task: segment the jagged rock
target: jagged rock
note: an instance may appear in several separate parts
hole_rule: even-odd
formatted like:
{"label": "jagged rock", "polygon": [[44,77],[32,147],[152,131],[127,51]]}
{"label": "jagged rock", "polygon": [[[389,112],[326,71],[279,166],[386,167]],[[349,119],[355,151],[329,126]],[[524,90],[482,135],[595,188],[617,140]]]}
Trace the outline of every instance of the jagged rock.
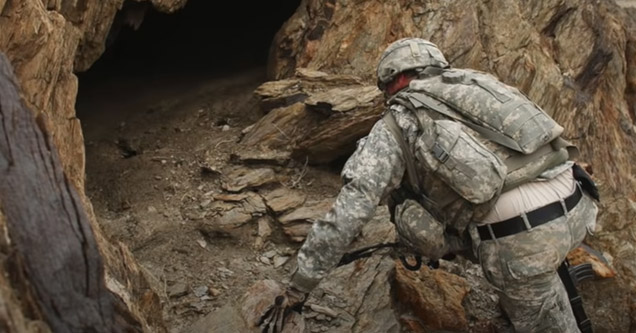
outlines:
{"label": "jagged rock", "polygon": [[319,91],[323,91],[335,85],[339,86],[348,85],[358,85],[362,84],[361,79],[350,75],[333,75],[305,68],[297,68],[295,71],[295,78],[291,79],[267,82],[258,87],[255,92],[261,99],[261,109],[266,112],[275,108],[287,106],[298,102],[302,102],[309,96],[310,92]]}
{"label": "jagged rock", "polygon": [[273,169],[267,168],[250,169],[248,168],[238,168],[227,175],[227,180],[222,186],[224,190],[231,192],[238,192],[247,188],[254,188],[270,183],[280,180],[279,179]]}
{"label": "jagged rock", "polygon": [[229,202],[239,202],[249,197],[250,193],[254,193],[252,192],[248,192],[244,193],[224,193],[214,194],[213,197],[215,200],[219,200]]}
{"label": "jagged rock", "polygon": [[208,293],[209,288],[206,286],[199,286],[192,289],[195,296],[200,298],[206,296]]}
{"label": "jagged rock", "polygon": [[176,298],[184,296],[188,294],[189,290],[188,286],[185,283],[179,282],[168,288],[168,296]]}
{"label": "jagged rock", "polygon": [[247,327],[239,311],[238,307],[231,303],[228,303],[219,309],[210,313],[182,331],[184,333],[198,333],[221,332],[250,332]]}
{"label": "jagged rock", "polygon": [[280,187],[271,192],[264,195],[264,198],[267,205],[274,213],[281,213],[293,208],[297,207],[305,202],[306,198],[305,194],[299,191],[294,190],[283,187]]}
{"label": "jagged rock", "polygon": [[287,256],[275,256],[273,260],[274,267],[277,268],[282,266],[286,263],[288,262],[291,257]]}
{"label": "jagged rock", "polygon": [[292,222],[299,221],[306,221],[316,219],[324,216],[333,204],[333,199],[327,199],[327,200],[308,202],[303,205],[303,206],[293,210],[279,217],[278,220],[281,224],[286,225]]}
{"label": "jagged rock", "polygon": [[311,229],[312,224],[304,222],[298,222],[287,225],[283,226],[283,231],[292,241],[297,242],[303,242],[306,237]]}
{"label": "jagged rock", "polygon": [[359,87],[348,88],[344,89],[340,87],[331,89],[326,91],[313,94],[304,102],[311,110],[321,111],[326,113],[341,112],[345,112],[359,108],[363,108],[366,106],[371,106],[382,96],[382,92],[375,86],[361,86]]}
{"label": "jagged rock", "polygon": [[226,230],[233,229],[239,227],[248,222],[252,220],[253,217],[251,213],[242,208],[237,206],[233,209],[227,211],[220,216],[215,219],[213,223],[214,225]]}
{"label": "jagged rock", "polygon": [[267,239],[271,234],[272,233],[272,229],[269,222],[270,218],[266,216],[267,217],[263,217],[258,220],[258,226],[257,237],[255,241],[254,247],[257,249],[261,249],[264,246]]}
{"label": "jagged rock", "polygon": [[245,146],[231,155],[231,159],[246,164],[265,164],[278,165],[282,166],[287,164],[291,158],[291,153],[287,151],[264,149],[255,149]]}
{"label": "jagged rock", "polygon": [[280,100],[288,100],[290,95],[295,96],[301,95],[304,102],[300,102],[273,110],[259,121],[255,127],[241,142],[247,147],[257,145],[268,149],[285,149],[292,150],[295,157],[299,159],[309,158],[311,163],[328,163],[352,151],[355,141],[366,134],[371,126],[378,118],[383,109],[382,93],[374,86],[360,84],[361,79],[351,76],[341,76],[306,70],[299,70],[295,79],[264,83],[256,92],[263,98],[264,105],[271,105],[273,100],[279,101],[274,105],[286,105]]}
{"label": "jagged rock", "polygon": [[571,266],[575,266],[588,263],[592,265],[592,268],[596,276],[603,278],[610,278],[616,276],[616,271],[611,267],[602,254],[592,252],[592,250],[588,245],[583,244],[569,253],[568,254],[568,260]]}
{"label": "jagged rock", "polygon": [[[27,333],[36,330],[67,331],[77,329],[97,332],[124,331],[139,332],[143,330],[165,331],[157,294],[152,291],[145,271],[138,266],[126,246],[110,242],[103,237],[87,198],[76,189],[71,179],[65,174],[62,163],[47,131],[45,121],[35,117],[25,104],[12,69],[5,55],[0,52],[0,119],[7,119],[0,128],[0,134],[5,140],[0,141],[0,169],[4,178],[0,185],[0,229],[3,233],[0,258],[3,269],[9,269],[12,274],[2,273],[6,278],[0,279],[1,308],[8,306],[15,307],[16,311],[0,309],[0,326],[18,330],[22,325]],[[0,26],[4,24],[10,11],[2,11]],[[11,7],[23,5],[28,13],[27,3],[10,3]],[[20,291],[19,298],[13,291]],[[24,312],[17,309],[33,309]],[[50,279],[54,274],[58,279]]]}
{"label": "jagged rock", "polygon": [[470,288],[466,280],[456,275],[440,270],[435,270],[424,267],[415,272],[408,270],[398,263],[396,267],[396,279],[397,293],[400,303],[406,304],[426,326],[436,330],[467,331],[468,323],[462,302]]}
{"label": "jagged rock", "polygon": [[249,150],[255,147],[271,150],[285,149],[289,150],[304,135],[306,130],[316,125],[320,115],[308,111],[303,103],[296,103],[289,106],[281,107],[273,110],[257,122],[252,130],[241,140],[241,144]]}

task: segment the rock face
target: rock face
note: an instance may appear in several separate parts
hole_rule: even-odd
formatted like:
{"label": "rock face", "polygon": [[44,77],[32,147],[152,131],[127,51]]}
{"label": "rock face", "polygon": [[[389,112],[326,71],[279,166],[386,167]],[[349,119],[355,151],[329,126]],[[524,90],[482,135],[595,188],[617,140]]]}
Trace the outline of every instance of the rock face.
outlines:
{"label": "rock face", "polygon": [[[599,179],[608,184],[613,191],[634,195],[634,186],[624,186],[620,179],[632,179],[633,170],[634,126],[635,71],[633,22],[616,5],[606,2],[596,4],[565,0],[552,0],[539,3],[522,3],[506,0],[482,2],[468,1],[387,2],[367,1],[352,3],[348,1],[316,1],[308,0],[281,29],[276,37],[270,54],[269,75],[274,80],[292,77],[296,68],[304,67],[331,73],[357,75],[368,84],[374,84],[374,70],[381,53],[389,43],[401,37],[414,36],[425,38],[437,43],[453,66],[479,69],[495,74],[505,82],[518,87],[566,127],[566,136],[582,148],[582,159],[591,162]],[[609,150],[605,144],[614,148]]]}
{"label": "rock face", "polygon": [[[96,241],[104,261],[106,286],[115,294],[122,299],[130,312],[146,331],[164,331],[158,298],[149,285],[142,271],[124,244],[113,244],[104,238],[96,222],[90,203],[84,193],[84,142],[79,121],[75,116],[74,106],[79,82],[73,72],[87,69],[104,52],[104,44],[112,22],[118,9],[122,6],[123,0],[109,1],[26,0],[22,1],[1,0],[0,5],[0,51],[5,53],[14,70],[26,109],[34,113],[42,131],[51,137],[52,144],[59,152],[59,159],[71,186],[76,188],[92,226]],[[46,324],[20,312],[20,307],[15,305],[15,294],[3,282],[0,296],[2,325],[7,324],[10,332],[46,331]],[[185,0],[152,0],[153,5],[166,12],[172,12],[185,4]]]}

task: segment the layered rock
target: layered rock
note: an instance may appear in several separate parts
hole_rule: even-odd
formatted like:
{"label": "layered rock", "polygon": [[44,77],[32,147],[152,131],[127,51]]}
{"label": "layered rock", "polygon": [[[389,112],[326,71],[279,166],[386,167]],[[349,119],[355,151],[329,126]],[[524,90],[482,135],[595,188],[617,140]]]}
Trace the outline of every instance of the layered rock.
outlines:
{"label": "layered rock", "polygon": [[[26,0],[22,1],[0,1],[0,51],[6,54],[16,74],[20,92],[28,110],[34,113],[45,136],[50,136],[53,149],[59,150],[59,159],[69,183],[77,190],[84,207],[76,208],[84,211],[91,223],[97,245],[104,259],[106,285],[111,291],[122,299],[130,312],[146,331],[164,331],[158,299],[141,269],[136,263],[126,246],[122,244],[113,244],[102,235],[89,202],[84,193],[84,142],[79,121],[75,116],[74,106],[79,82],[73,72],[87,69],[104,52],[104,44],[117,10],[122,6],[123,0],[105,2],[96,0],[80,1],[54,0]],[[47,324],[29,314],[22,315],[16,294],[2,282],[0,320],[10,325],[8,329],[15,332],[46,331]],[[159,9],[168,12],[176,10],[185,4],[185,0],[152,0],[153,4]]]}
{"label": "layered rock", "polygon": [[[613,192],[630,194],[634,198],[633,168],[634,128],[634,73],[635,69],[633,21],[611,2],[585,3],[568,0],[556,0],[526,3],[504,0],[481,2],[467,1],[395,2],[365,1],[352,4],[346,1],[309,1],[290,18],[277,35],[271,50],[268,72],[272,80],[292,77],[296,68],[304,67],[331,73],[356,75],[369,85],[374,83],[374,69],[381,53],[390,42],[405,36],[423,37],[437,43],[453,66],[479,69],[498,75],[503,81],[518,87],[566,127],[565,136],[581,147],[583,154],[581,159],[592,163],[599,179],[607,183]],[[624,180],[629,180],[631,186],[625,186]]]}

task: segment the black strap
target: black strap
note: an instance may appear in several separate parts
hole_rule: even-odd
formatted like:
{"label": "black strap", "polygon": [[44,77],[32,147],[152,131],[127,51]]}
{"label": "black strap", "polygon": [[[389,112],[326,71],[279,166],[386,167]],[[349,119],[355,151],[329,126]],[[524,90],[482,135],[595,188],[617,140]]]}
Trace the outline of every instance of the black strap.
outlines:
{"label": "black strap", "polygon": [[[536,227],[562,216],[574,208],[581,199],[582,195],[580,188],[576,186],[575,192],[564,200],[566,212],[560,200],[526,213],[526,217],[531,227]],[[528,230],[523,218],[520,215],[503,221],[487,225],[480,226],[476,227],[482,241],[489,240],[495,238],[499,238],[511,235]],[[492,235],[489,231],[492,230]]]}
{"label": "black strap", "polygon": [[[350,263],[356,260],[361,258],[370,257],[374,252],[383,248],[394,248],[392,249],[402,248],[402,244],[395,242],[393,243],[382,243],[362,248],[352,252],[345,253],[342,257],[340,261],[337,265],[339,267]],[[399,258],[402,263],[404,267],[412,271],[416,271],[420,269],[422,265],[422,256],[417,254],[412,254],[415,259],[415,265],[408,262],[405,255],[400,255]],[[439,262],[436,260],[432,260],[427,263],[429,267],[434,269],[439,267]]]}
{"label": "black strap", "polygon": [[593,331],[590,319],[587,316],[584,310],[581,297],[578,294],[575,284],[569,271],[569,263],[567,259],[558,267],[558,274],[567,292],[569,300],[570,301],[573,313],[577,322],[578,327],[582,333],[592,333]]}

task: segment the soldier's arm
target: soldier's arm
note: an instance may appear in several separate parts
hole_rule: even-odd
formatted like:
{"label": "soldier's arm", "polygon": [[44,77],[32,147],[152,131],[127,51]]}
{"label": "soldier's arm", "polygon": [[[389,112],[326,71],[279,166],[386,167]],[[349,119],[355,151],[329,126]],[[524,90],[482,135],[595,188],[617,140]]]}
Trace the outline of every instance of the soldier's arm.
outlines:
{"label": "soldier's arm", "polygon": [[[345,183],[330,210],[323,218],[315,222],[309,234],[298,255],[298,267],[291,280],[292,286],[299,290],[307,292],[311,291],[326,274],[338,263],[348,246],[360,232],[363,226],[373,215],[380,201],[400,184],[405,170],[405,165],[402,152],[397,142],[382,120],[375,124],[368,136],[360,142],[358,148],[345,165],[342,174]],[[406,124],[405,118],[398,115],[398,123]]]}

